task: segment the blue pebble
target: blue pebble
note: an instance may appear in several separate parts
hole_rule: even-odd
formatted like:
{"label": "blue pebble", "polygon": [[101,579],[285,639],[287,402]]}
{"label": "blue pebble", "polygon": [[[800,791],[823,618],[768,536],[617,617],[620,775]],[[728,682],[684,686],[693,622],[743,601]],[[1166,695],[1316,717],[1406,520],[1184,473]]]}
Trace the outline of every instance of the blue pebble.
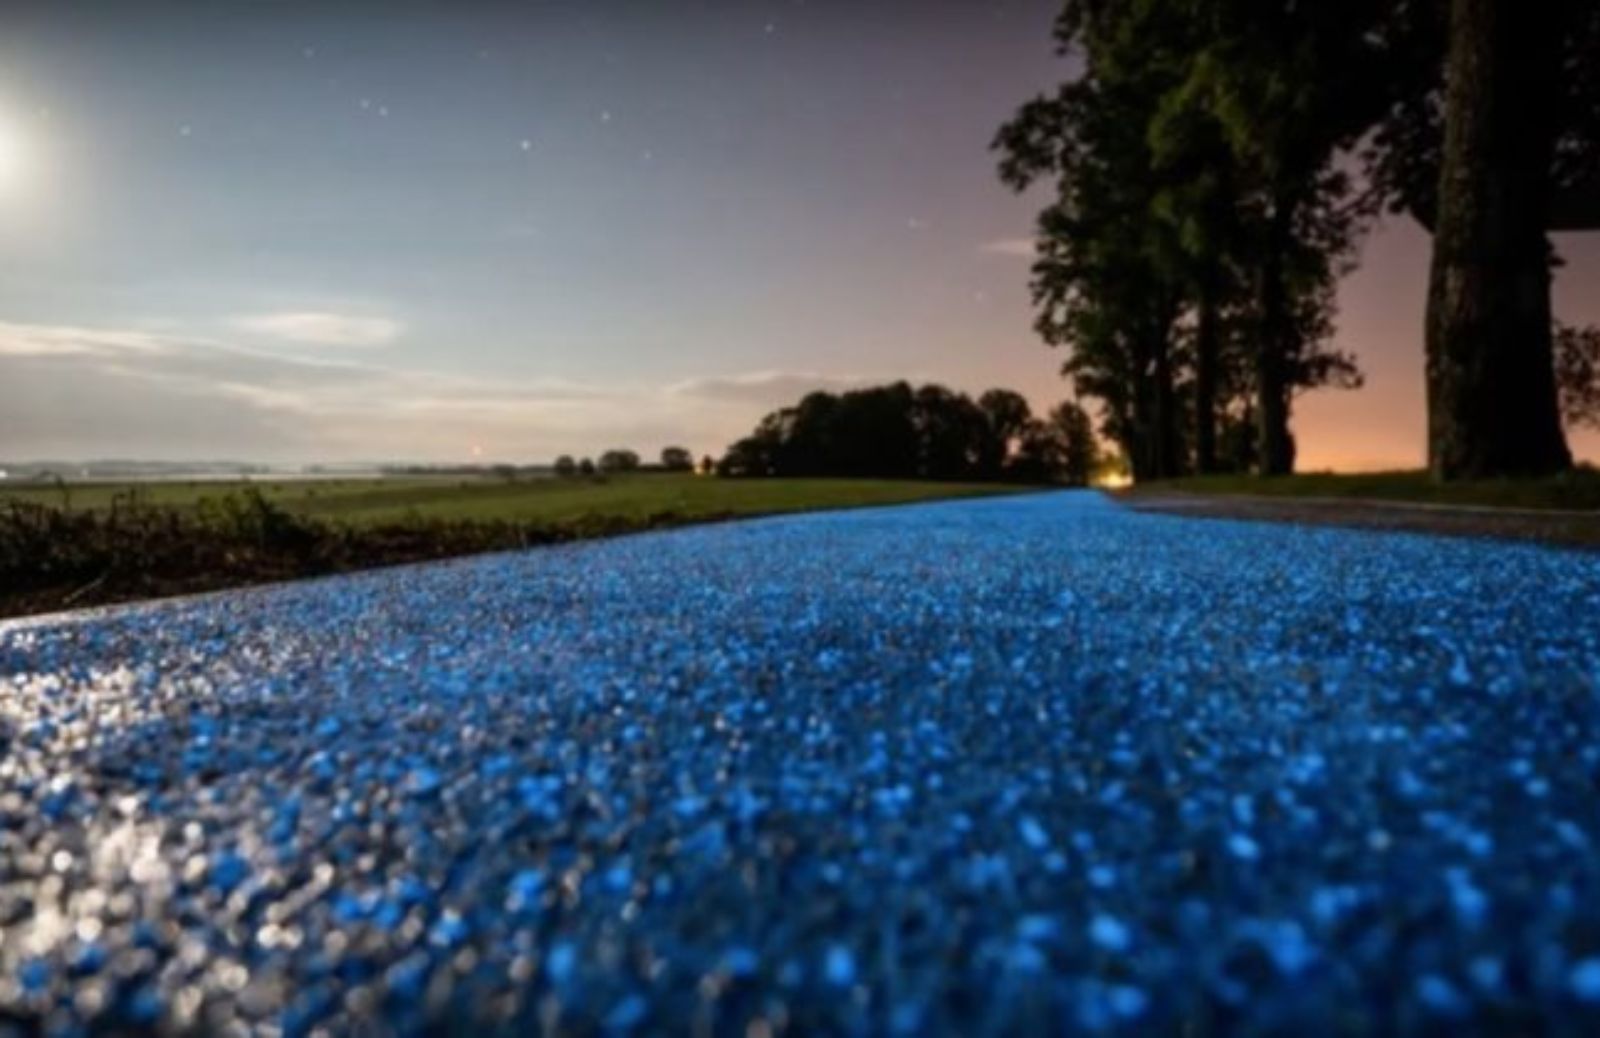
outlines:
{"label": "blue pebble", "polygon": [[1570,974],[1570,987],[1576,998],[1586,1003],[1600,1004],[1600,956],[1593,956],[1581,960],[1574,965]]}
{"label": "blue pebble", "polygon": [[1094,944],[1104,950],[1118,953],[1126,951],[1132,944],[1132,935],[1127,926],[1115,917],[1101,913],[1092,919],[1089,929],[1089,935]]}
{"label": "blue pebble", "polygon": [[648,1010],[646,1001],[637,995],[628,995],[614,1006],[605,1016],[604,1025],[607,1030],[626,1032],[638,1026],[646,1017]]}
{"label": "blue pebble", "polygon": [[725,951],[721,959],[723,969],[736,978],[747,978],[755,975],[760,968],[760,957],[754,950],[745,946],[736,946]]}
{"label": "blue pebble", "polygon": [[244,882],[251,874],[250,864],[245,858],[235,852],[225,851],[213,857],[209,864],[207,875],[209,885],[225,894],[230,893]]}
{"label": "blue pebble", "polygon": [[1419,1001],[1430,1010],[1441,1015],[1458,1016],[1468,1009],[1467,1003],[1455,986],[1446,979],[1436,974],[1429,973],[1421,977],[1417,984],[1417,993]]}
{"label": "blue pebble", "polygon": [[443,779],[435,769],[425,765],[418,765],[410,770],[405,779],[404,786],[405,792],[412,797],[423,798],[432,796],[440,790],[443,784]]}
{"label": "blue pebble", "polygon": [[552,982],[559,986],[566,985],[572,978],[576,971],[578,960],[577,950],[571,942],[563,941],[554,945],[549,951],[546,962],[546,971]]}
{"label": "blue pebble", "polygon": [[1129,985],[1119,985],[1110,986],[1107,995],[1109,1004],[1116,1015],[1125,1019],[1137,1018],[1145,1013],[1149,1004],[1149,996],[1140,988]]}
{"label": "blue pebble", "polygon": [[837,987],[847,987],[854,983],[856,976],[856,967],[853,953],[847,946],[835,944],[828,949],[825,956],[823,973],[827,982]]}
{"label": "blue pebble", "polygon": [[506,907],[512,911],[518,911],[538,906],[544,887],[544,875],[539,869],[529,868],[517,872],[508,883]]}

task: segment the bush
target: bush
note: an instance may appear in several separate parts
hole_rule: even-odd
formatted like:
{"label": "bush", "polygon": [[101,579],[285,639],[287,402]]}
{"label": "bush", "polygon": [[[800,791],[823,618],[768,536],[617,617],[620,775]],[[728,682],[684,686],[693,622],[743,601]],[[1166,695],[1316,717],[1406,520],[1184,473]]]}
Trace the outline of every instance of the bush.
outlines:
{"label": "bush", "polygon": [[191,508],[153,507],[130,495],[116,499],[108,510],[78,511],[13,501],[0,506],[0,617],[327,574],[477,553],[513,549],[680,524],[685,517],[669,511],[642,517],[586,516],[570,521],[543,524],[493,520],[432,520],[415,516],[375,525],[349,526],[295,515],[253,490],[203,501]]}
{"label": "bush", "polygon": [[640,465],[640,457],[635,451],[624,449],[612,449],[603,453],[599,460],[599,467],[601,471],[609,473],[619,473],[637,470]]}

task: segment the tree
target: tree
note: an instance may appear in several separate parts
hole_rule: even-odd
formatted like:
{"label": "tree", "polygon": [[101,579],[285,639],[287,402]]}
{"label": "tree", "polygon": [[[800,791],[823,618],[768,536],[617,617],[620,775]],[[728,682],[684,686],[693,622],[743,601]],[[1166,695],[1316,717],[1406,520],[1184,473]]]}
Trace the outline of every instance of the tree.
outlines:
{"label": "tree", "polygon": [[1555,338],[1555,374],[1563,421],[1571,428],[1583,426],[1600,429],[1600,326],[1573,327],[1559,326]]}
{"label": "tree", "polygon": [[1070,485],[1087,486],[1100,464],[1099,450],[1090,415],[1078,402],[1068,400],[1060,403],[1049,413],[1049,426],[1060,444],[1059,478]]}
{"label": "tree", "polygon": [[965,395],[938,385],[926,385],[915,391],[912,416],[918,444],[917,474],[925,478],[938,479],[969,478],[980,470],[989,447],[989,420],[982,408]]}
{"label": "tree", "polygon": [[991,478],[1000,474],[1013,451],[1018,445],[1032,418],[1030,407],[1026,399],[1015,391],[996,388],[985,391],[976,402],[983,415],[987,426],[987,433],[979,459],[979,470]]}
{"label": "tree", "polygon": [[596,467],[592,459],[585,457],[578,464],[578,473],[586,477],[595,475]]}
{"label": "tree", "polygon": [[1541,474],[1566,469],[1572,460],[1561,427],[1551,339],[1549,248],[1546,238],[1561,34],[1555,10],[1572,6],[1555,0],[1535,4],[1505,0],[1457,0],[1451,5],[1444,111],[1444,127],[1426,329],[1428,367],[1430,468],[1438,478]]}
{"label": "tree", "polygon": [[[1315,347],[1331,330],[1331,293],[1371,209],[1371,199],[1357,188],[1336,159],[1355,146],[1390,103],[1392,91],[1381,30],[1392,0],[1342,0],[1338,3],[1265,4],[1252,0],[1201,0],[1194,7],[1206,15],[1202,42],[1191,51],[1181,93],[1190,95],[1221,127],[1241,183],[1247,265],[1254,279],[1255,407],[1260,472],[1271,475],[1293,470],[1293,445],[1289,430],[1290,402],[1298,377],[1325,369]],[[1349,358],[1337,358],[1335,367],[1349,368]]]}
{"label": "tree", "polygon": [[1027,400],[1008,390],[990,390],[978,404],[965,395],[935,384],[914,389],[904,381],[837,394],[814,391],[795,404],[767,414],[751,434],[731,445],[716,467],[718,474],[736,476],[869,476],[882,478],[991,479],[1008,475],[1003,462],[1031,428]]}
{"label": "tree", "polygon": [[[1054,178],[1058,197],[1039,217],[1033,288],[1041,337],[1070,351],[1063,369],[1079,393],[1102,404],[1104,431],[1124,450],[1137,480],[1174,475],[1186,470],[1192,441],[1199,465],[1216,465],[1217,425],[1226,418],[1225,386],[1247,386],[1254,399],[1246,410],[1257,424],[1258,468],[1268,474],[1293,468],[1289,418],[1293,392],[1353,369],[1348,358],[1325,351],[1333,287],[1365,214],[1348,178],[1333,164],[1340,147],[1356,139],[1368,100],[1365,28],[1380,0],[1274,6],[1251,0],[1195,0],[1181,5],[1159,0],[1068,0],[1054,30],[1061,51],[1080,56],[1082,72],[1055,93],[1027,103],[996,137],[1002,180],[1017,190]],[[1229,359],[1248,362],[1248,378],[1223,370]],[[1247,354],[1223,339],[1232,328],[1251,346]],[[1193,435],[1186,433],[1185,412],[1193,413]]]}
{"label": "tree", "polygon": [[1156,242],[1166,229],[1152,218],[1151,206],[1158,188],[1153,178],[1147,124],[1161,95],[1160,62],[1128,61],[1122,19],[1135,10],[1131,4],[1114,10],[1078,0],[1069,0],[1055,28],[1061,52],[1081,52],[1083,73],[1050,96],[1029,101],[999,132],[993,146],[1001,152],[1000,178],[1018,192],[1043,179],[1056,180],[1057,199],[1039,215],[1032,289],[1037,312],[1035,327],[1047,344],[1068,349],[1063,371],[1078,391],[1103,403],[1107,433],[1123,448],[1140,479],[1172,474],[1178,465],[1177,402],[1174,327],[1180,300],[1179,288],[1157,256],[1171,251]]}
{"label": "tree", "polygon": [[608,473],[623,473],[637,470],[640,464],[640,459],[637,453],[631,450],[623,449],[613,449],[605,451],[600,457],[599,462],[600,471]]}
{"label": "tree", "polygon": [[917,474],[919,447],[913,412],[913,389],[904,381],[882,386],[850,391],[841,395],[828,432],[833,450],[830,467],[834,473],[856,476],[888,478],[910,478]]}
{"label": "tree", "polygon": [[693,455],[686,448],[669,446],[663,449],[660,456],[660,463],[662,468],[671,472],[691,472],[694,468],[694,462]]}
{"label": "tree", "polygon": [[1554,373],[1549,271],[1555,258],[1546,231],[1600,229],[1600,73],[1592,57],[1600,47],[1600,6],[1586,0],[1414,2],[1397,4],[1392,33],[1413,71],[1368,152],[1369,170],[1393,208],[1412,213],[1434,236],[1426,324],[1429,466],[1437,479],[1542,474],[1567,468],[1571,459],[1561,427],[1562,395]]}
{"label": "tree", "polygon": [[577,473],[577,464],[572,456],[563,454],[555,460],[553,468],[556,475],[568,479]]}
{"label": "tree", "polygon": [[1018,439],[1017,449],[1009,459],[1005,470],[1007,478],[1021,482],[1060,483],[1076,486],[1086,486],[1100,461],[1092,421],[1087,411],[1074,401],[1065,401],[1053,408],[1046,420],[1029,418]]}
{"label": "tree", "polygon": [[1009,480],[1027,483],[1043,483],[1056,481],[1064,466],[1063,442],[1049,423],[1030,418],[1018,439],[1016,449],[1007,462],[1004,476]]}

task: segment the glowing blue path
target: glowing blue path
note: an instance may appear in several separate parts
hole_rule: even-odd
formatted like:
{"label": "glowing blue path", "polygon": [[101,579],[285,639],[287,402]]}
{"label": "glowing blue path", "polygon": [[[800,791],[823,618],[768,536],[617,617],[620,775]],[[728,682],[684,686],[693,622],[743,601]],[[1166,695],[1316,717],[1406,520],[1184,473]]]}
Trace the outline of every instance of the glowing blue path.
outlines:
{"label": "glowing blue path", "polygon": [[1600,1012],[1600,557],[1481,542],[1128,514],[1093,494],[1055,494],[783,518],[385,572],[123,612],[98,619],[0,629],[0,1029],[62,1026],[350,1028],[727,1034],[1038,1033],[1066,1030],[1302,1032],[1439,1027],[1592,1030]]}

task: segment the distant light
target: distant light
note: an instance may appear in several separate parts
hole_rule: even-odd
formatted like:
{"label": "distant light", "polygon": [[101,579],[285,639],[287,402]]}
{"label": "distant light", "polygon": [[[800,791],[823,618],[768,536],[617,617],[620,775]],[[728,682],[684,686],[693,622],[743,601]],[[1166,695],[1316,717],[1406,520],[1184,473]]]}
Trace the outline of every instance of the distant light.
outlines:
{"label": "distant light", "polygon": [[9,191],[22,181],[29,165],[28,144],[20,129],[8,118],[0,117],[0,191]]}

